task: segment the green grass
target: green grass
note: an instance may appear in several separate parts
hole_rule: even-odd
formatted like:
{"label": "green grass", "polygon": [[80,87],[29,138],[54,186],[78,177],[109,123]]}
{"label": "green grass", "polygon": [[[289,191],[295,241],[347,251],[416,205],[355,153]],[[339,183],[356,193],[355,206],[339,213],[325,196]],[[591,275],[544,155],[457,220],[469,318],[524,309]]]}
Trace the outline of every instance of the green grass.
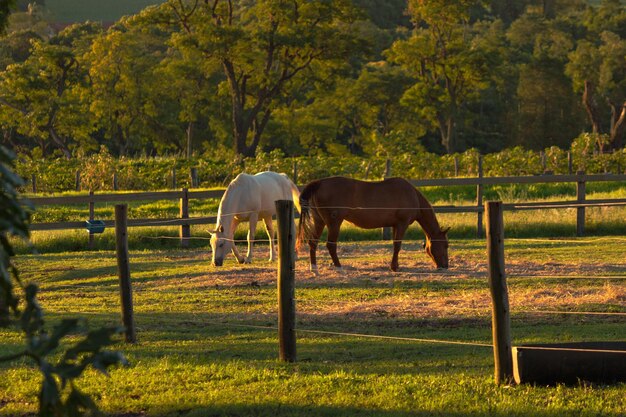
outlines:
{"label": "green grass", "polygon": [[[108,415],[191,416],[529,416],[624,416],[624,384],[605,386],[582,383],[571,386],[496,386],[493,382],[493,362],[491,348],[447,345],[298,332],[298,360],[294,365],[278,362],[276,331],[245,326],[276,326],[276,269],[264,259],[268,248],[260,246],[255,264],[240,267],[230,256],[221,270],[209,266],[210,254],[204,249],[131,249],[131,263],[138,341],[137,345],[118,344],[130,360],[130,367],[114,369],[108,377],[89,371],[80,382],[80,388],[93,395]],[[484,240],[458,239],[451,242],[451,270],[444,274],[434,272],[423,254],[416,254],[419,242],[407,242],[401,253],[401,272],[388,272],[389,244],[384,242],[343,242],[339,253],[348,269],[345,277],[323,268],[318,279],[307,275],[304,255],[296,263],[297,328],[380,335],[489,343],[491,337]],[[529,309],[626,312],[624,279],[604,280],[605,276],[626,276],[625,240],[616,236],[576,239],[507,239],[506,248],[514,343],[584,340],[623,340],[624,321],[623,317],[546,315],[529,314]],[[115,324],[119,319],[119,300],[115,257],[111,250],[20,255],[15,259],[25,281],[37,280],[42,288],[41,299],[49,323],[79,315],[87,318],[92,326]],[[1,364],[0,369],[0,415],[19,415],[35,411],[38,373],[22,363]],[[21,342],[15,329],[0,329],[0,355],[17,350]],[[320,262],[328,262],[328,256],[320,249]],[[571,280],[556,279],[561,275],[572,275]]]}

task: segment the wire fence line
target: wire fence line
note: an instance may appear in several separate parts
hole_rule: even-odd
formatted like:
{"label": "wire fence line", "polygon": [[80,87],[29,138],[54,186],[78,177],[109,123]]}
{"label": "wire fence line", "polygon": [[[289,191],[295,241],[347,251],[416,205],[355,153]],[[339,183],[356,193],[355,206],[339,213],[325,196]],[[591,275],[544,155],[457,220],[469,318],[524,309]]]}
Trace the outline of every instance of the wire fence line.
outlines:
{"label": "wire fence line", "polygon": [[[307,329],[295,328],[296,332],[304,333],[351,337],[388,340],[407,341],[424,343],[443,344],[455,345],[474,346],[493,348],[492,344],[480,342],[471,342],[450,340],[423,338],[401,337],[397,336],[377,335],[361,333],[343,332],[323,330],[313,329]],[[264,326],[229,322],[203,321],[205,324],[219,325],[227,327],[232,327],[247,328],[263,330],[278,330],[278,326]]]}

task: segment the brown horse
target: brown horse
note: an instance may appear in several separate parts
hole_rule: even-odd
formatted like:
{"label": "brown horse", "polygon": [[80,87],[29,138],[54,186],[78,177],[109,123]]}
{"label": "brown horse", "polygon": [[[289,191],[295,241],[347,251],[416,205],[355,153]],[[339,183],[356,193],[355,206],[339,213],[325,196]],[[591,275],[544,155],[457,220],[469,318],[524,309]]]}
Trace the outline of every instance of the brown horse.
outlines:
{"label": "brown horse", "polygon": [[359,227],[368,229],[386,227],[393,227],[394,250],[390,267],[393,272],[398,270],[398,255],[404,235],[409,225],[416,221],[420,224],[426,236],[425,250],[438,268],[448,268],[448,241],[446,233],[449,229],[441,230],[431,205],[419,191],[407,181],[401,178],[392,178],[379,182],[366,182],[343,177],[330,177],[310,182],[302,191],[300,195],[301,214],[298,231],[298,244],[299,248],[306,240],[310,248],[310,266],[312,272],[317,273],[316,251],[319,240],[325,226],[328,228],[328,237],[326,245],[335,267],[341,268],[337,253],[337,241],[341,224],[345,220]]}

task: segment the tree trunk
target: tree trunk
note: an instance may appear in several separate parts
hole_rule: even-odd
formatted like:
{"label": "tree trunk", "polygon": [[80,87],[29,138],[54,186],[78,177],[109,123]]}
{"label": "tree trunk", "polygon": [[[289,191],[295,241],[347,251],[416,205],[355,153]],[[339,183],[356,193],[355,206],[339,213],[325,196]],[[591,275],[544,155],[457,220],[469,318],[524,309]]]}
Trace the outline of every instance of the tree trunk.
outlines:
{"label": "tree trunk", "polygon": [[188,124],[186,132],[187,139],[186,150],[186,155],[187,159],[192,159],[193,129],[194,125],[193,121],[189,121]]}
{"label": "tree trunk", "polygon": [[49,127],[48,131],[51,138],[56,145],[62,152],[66,159],[71,159],[71,153],[69,149],[65,143],[58,135],[53,127]]}
{"label": "tree trunk", "polygon": [[585,80],[584,87],[584,91],[582,99],[582,102],[586,110],[590,120],[592,127],[592,133],[596,134],[600,132],[600,114],[597,103],[594,96],[594,86],[590,80]]}
{"label": "tree trunk", "polygon": [[626,102],[622,104],[621,111],[618,118],[613,124],[611,131],[610,139],[611,145],[613,149],[621,149],[624,143],[623,138],[626,131]]}

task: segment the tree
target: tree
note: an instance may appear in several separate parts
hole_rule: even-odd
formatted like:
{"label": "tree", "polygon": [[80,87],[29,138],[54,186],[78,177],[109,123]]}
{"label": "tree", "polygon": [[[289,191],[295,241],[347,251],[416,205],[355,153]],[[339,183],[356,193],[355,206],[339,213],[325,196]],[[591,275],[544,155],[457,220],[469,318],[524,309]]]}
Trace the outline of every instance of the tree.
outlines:
{"label": "tree", "polygon": [[[140,22],[136,22],[134,17],[124,19],[94,40],[89,51],[85,54],[84,59],[88,64],[91,83],[89,91],[90,109],[95,119],[96,126],[103,130],[105,137],[113,142],[118,155],[123,156],[128,154],[130,150],[139,150],[143,144],[152,143],[146,137],[151,131],[160,130],[163,141],[177,135],[165,134],[161,131],[169,132],[170,127],[169,120],[160,120],[155,116],[159,110],[153,101],[154,95],[150,88],[168,88],[155,77],[155,69],[164,56],[167,48],[165,42],[167,35],[158,28],[145,26]],[[181,145],[177,140],[168,145]],[[173,113],[174,120],[178,110]],[[166,103],[161,103],[162,109]]]}
{"label": "tree", "polygon": [[8,22],[8,18],[11,12],[14,8],[16,4],[16,0],[0,0],[0,34],[4,33],[6,26]]}
{"label": "tree", "polygon": [[232,0],[194,1],[187,5],[179,0],[170,0],[162,6],[171,12],[181,30],[179,44],[197,50],[207,62],[217,62],[225,79],[225,87],[230,94],[233,140],[234,149],[238,154],[253,156],[279,99],[299,78],[307,77],[317,63],[328,65],[343,62],[355,48],[355,41],[350,29],[350,24],[357,16],[348,0],[334,0],[322,2],[269,0],[236,2]]}
{"label": "tree", "polygon": [[[626,131],[626,40],[617,33],[607,29],[619,29],[619,22],[626,22],[626,11],[623,6],[618,6],[612,1],[608,0],[603,2],[596,15],[591,15],[586,22],[590,32],[588,37],[579,41],[575,49],[569,56],[569,61],[566,66],[566,73],[572,80],[574,91],[582,95],[582,101],[587,113],[593,133],[601,134],[608,131],[610,146],[617,150],[624,146],[624,135]],[[603,151],[604,144],[598,144],[599,150]],[[597,30],[602,30],[598,35]],[[604,26],[599,22],[604,22]]]}
{"label": "tree", "polygon": [[512,24],[507,33],[508,38],[518,60],[519,79],[516,93],[519,110],[517,117],[517,124],[514,130],[515,143],[536,149],[543,149],[553,144],[564,148],[569,147],[571,141],[581,130],[581,108],[572,92],[571,81],[564,75],[565,65],[575,44],[574,33],[579,32],[576,27],[572,28],[559,17],[552,19],[545,18],[542,13],[533,12],[524,15]]}
{"label": "tree", "polygon": [[475,0],[464,0],[452,3],[445,0],[411,0],[409,4],[409,12],[416,26],[415,31],[409,39],[396,41],[388,52],[389,61],[400,65],[414,77],[416,81],[405,93],[402,99],[403,103],[413,108],[420,120],[429,130],[437,129],[439,133],[440,143],[447,153],[453,153],[464,148],[458,137],[459,127],[463,122],[462,116],[464,104],[479,97],[479,93],[488,86],[489,66],[485,54],[472,43],[473,35],[469,20],[471,9],[480,3]]}
{"label": "tree", "polygon": [[[221,96],[218,87],[223,77],[217,62],[205,62],[205,65],[197,65],[203,58],[196,51],[183,47],[173,49],[165,59],[161,61],[155,70],[156,74],[155,78],[161,84],[153,89],[163,99],[155,99],[156,103],[172,102],[177,104],[177,121],[182,123],[185,127],[185,153],[188,159],[192,157],[196,133],[199,125],[209,124],[209,129],[206,133],[210,135],[210,120],[221,118],[228,119],[229,115],[222,109],[228,107]],[[168,88],[159,88],[166,84]]]}
{"label": "tree", "polygon": [[18,133],[37,139],[42,149],[46,148],[48,141],[61,151],[66,158],[72,157],[70,147],[73,143],[90,141],[91,125],[81,92],[81,88],[87,81],[85,68],[80,65],[76,55],[80,53],[80,47],[99,31],[99,25],[88,23],[69,27],[47,41],[43,40],[34,41],[30,55],[24,62],[9,65],[3,73],[0,82],[0,106],[4,110],[0,115],[0,123],[4,126],[14,127]]}

